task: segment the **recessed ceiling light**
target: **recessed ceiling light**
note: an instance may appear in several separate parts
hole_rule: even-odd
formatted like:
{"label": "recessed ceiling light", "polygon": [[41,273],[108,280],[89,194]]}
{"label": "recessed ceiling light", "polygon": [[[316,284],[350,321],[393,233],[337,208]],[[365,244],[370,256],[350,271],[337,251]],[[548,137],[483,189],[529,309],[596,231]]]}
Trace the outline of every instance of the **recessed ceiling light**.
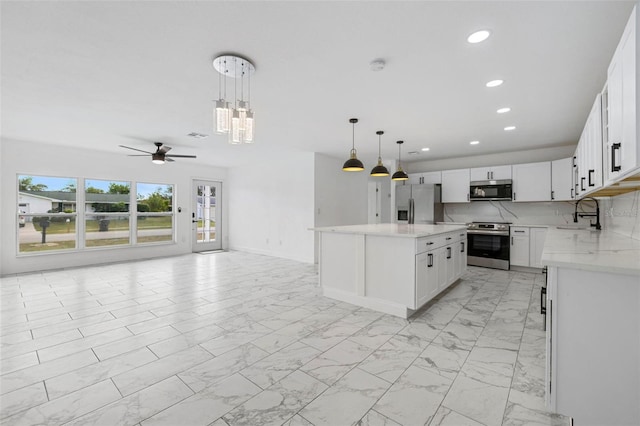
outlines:
{"label": "recessed ceiling light", "polygon": [[476,145],[480,143],[480,142],[476,140],[474,141],[469,142],[471,146],[472,145]]}
{"label": "recessed ceiling light", "polygon": [[425,152],[430,150],[430,148],[426,147],[428,148],[422,148],[421,151],[425,151]]}
{"label": "recessed ceiling light", "polygon": [[498,113],[500,114],[509,112],[510,110],[511,112],[511,108],[507,107],[505,107],[498,109],[497,112]]}
{"label": "recessed ceiling light", "polygon": [[486,83],[486,87],[495,87],[499,86],[503,84],[503,80],[499,80],[499,79],[497,80],[493,80]]}
{"label": "recessed ceiling light", "polygon": [[490,36],[490,32],[486,30],[481,30],[476,32],[475,32],[468,36],[467,40],[468,42],[473,44],[481,42],[485,40]]}
{"label": "recessed ceiling light", "polygon": [[514,126],[508,126],[503,129],[506,131],[511,131],[516,129],[516,127]]}

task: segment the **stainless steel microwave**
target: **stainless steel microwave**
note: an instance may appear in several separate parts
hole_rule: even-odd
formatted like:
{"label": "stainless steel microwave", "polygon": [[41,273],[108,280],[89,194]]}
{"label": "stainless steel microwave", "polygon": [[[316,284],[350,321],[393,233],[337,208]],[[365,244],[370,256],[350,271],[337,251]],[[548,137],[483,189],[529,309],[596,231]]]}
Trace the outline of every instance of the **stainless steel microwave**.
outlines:
{"label": "stainless steel microwave", "polygon": [[508,179],[509,180],[497,180],[475,181],[470,182],[470,201],[476,201],[482,200],[485,201],[512,201],[512,180]]}

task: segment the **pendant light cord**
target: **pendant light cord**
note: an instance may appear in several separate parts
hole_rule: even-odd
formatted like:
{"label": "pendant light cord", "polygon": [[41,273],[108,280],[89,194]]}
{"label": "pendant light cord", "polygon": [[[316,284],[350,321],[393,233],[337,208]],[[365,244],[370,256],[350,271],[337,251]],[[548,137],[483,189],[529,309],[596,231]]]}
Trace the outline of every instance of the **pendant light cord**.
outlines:
{"label": "pendant light cord", "polygon": [[352,123],[352,152],[355,151],[355,123]]}

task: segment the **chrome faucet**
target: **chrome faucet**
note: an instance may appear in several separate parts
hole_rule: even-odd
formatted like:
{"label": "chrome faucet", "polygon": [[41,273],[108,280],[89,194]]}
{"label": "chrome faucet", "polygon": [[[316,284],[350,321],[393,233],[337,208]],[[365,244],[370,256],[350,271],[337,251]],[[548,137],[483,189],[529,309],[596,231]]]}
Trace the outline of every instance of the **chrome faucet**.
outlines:
{"label": "chrome faucet", "polygon": [[[596,217],[596,224],[590,222],[590,226],[594,227],[598,230],[601,230],[600,218],[600,212],[598,200],[592,197],[586,197],[576,201],[575,206],[575,210],[573,216],[573,222],[576,223],[578,222],[578,217]],[[578,213],[578,207],[579,203],[588,199],[593,200],[596,204],[596,213]]]}

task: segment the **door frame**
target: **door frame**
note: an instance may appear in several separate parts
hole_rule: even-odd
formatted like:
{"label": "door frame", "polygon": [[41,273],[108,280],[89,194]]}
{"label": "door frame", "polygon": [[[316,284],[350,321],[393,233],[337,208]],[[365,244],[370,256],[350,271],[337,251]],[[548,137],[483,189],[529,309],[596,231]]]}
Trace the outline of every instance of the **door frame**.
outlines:
{"label": "door frame", "polygon": [[[223,197],[223,182],[219,180],[199,179],[193,179],[191,187],[191,244],[193,253],[201,252],[205,251],[222,250],[223,248],[223,215],[222,201]],[[198,243],[197,230],[197,214],[198,210],[197,197],[198,197],[197,188],[202,185],[208,185],[216,188],[215,201],[215,238],[214,242],[206,243],[202,242]]]}

